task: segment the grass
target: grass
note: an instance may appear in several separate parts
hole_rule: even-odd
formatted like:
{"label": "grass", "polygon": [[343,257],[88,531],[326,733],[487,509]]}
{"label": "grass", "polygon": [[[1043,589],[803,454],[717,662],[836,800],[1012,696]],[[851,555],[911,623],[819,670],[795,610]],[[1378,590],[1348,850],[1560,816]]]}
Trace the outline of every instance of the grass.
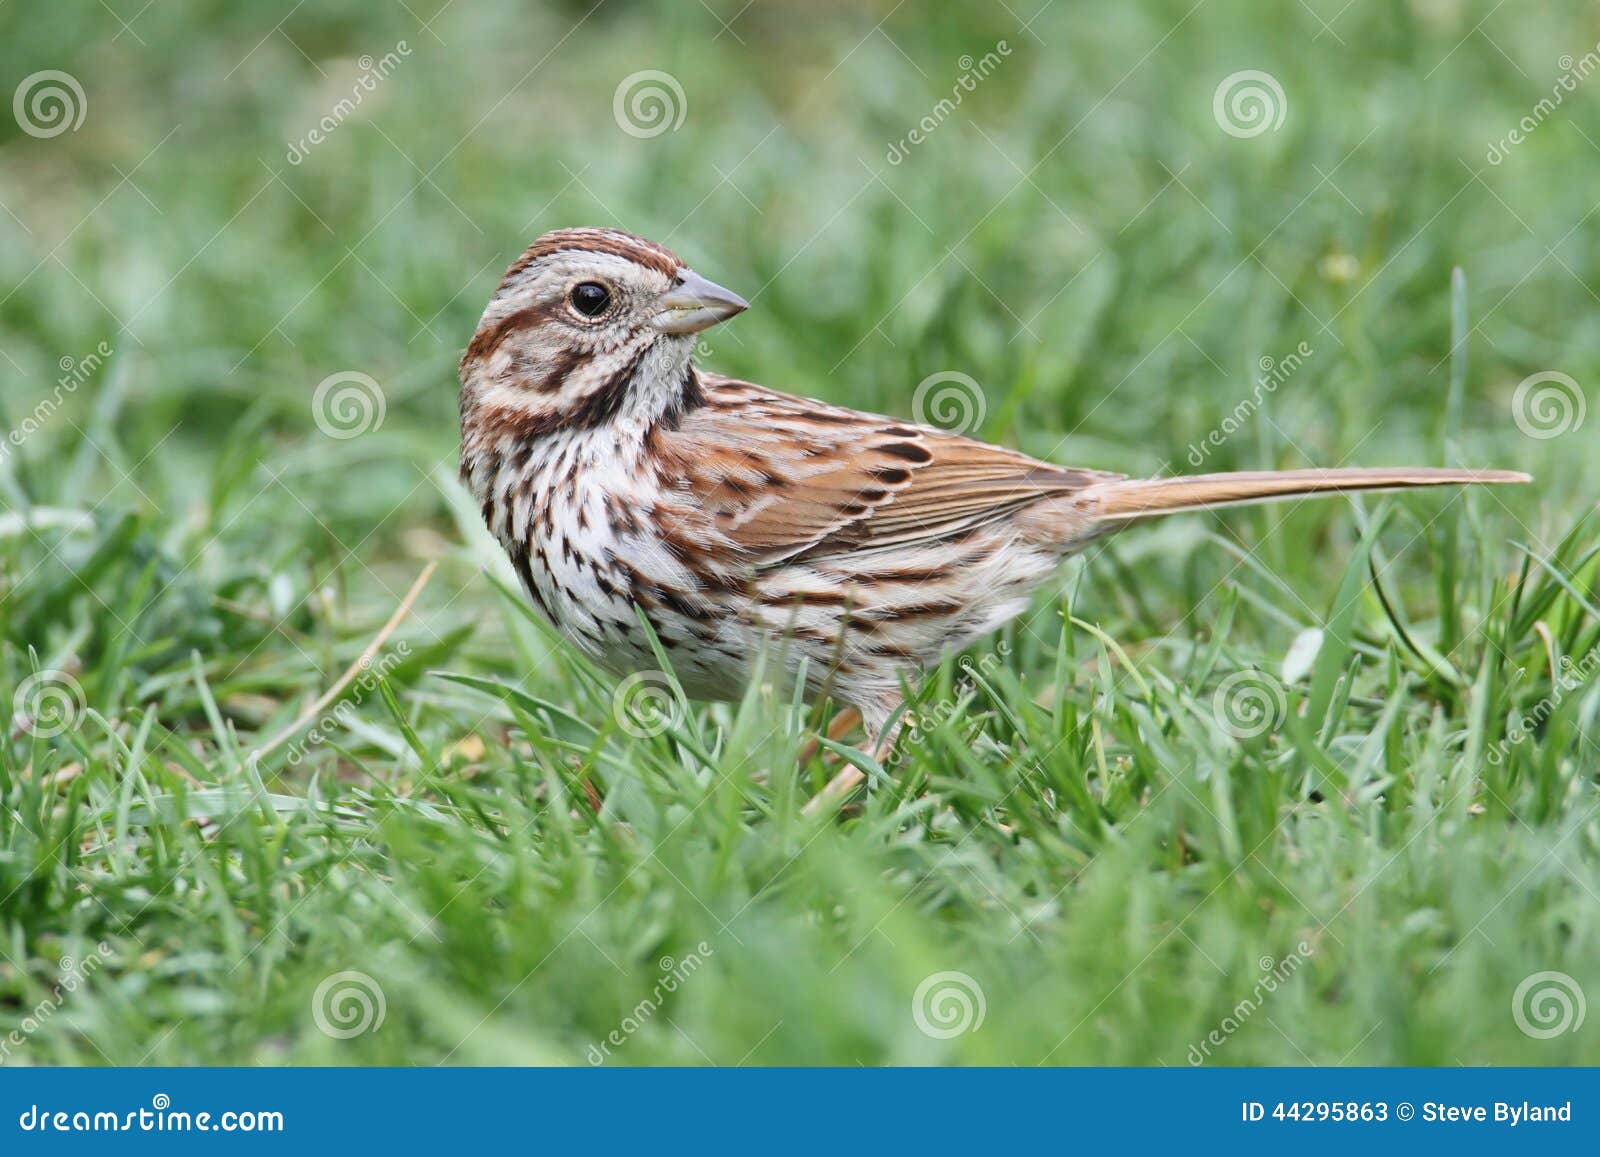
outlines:
{"label": "grass", "polygon": [[[947,6],[517,5],[318,3],[284,13],[194,2],[112,6],[4,9],[5,85],[45,68],[71,72],[88,101],[80,128],[42,139],[0,120],[0,428],[25,434],[0,459],[0,694],[64,692],[63,716],[16,720],[0,750],[0,1059],[9,1064],[356,1063],[1572,1064],[1600,1062],[1596,1020],[1546,1038],[1519,1030],[1514,997],[1536,972],[1600,996],[1596,457],[1590,425],[1532,438],[1515,422],[1519,381],[1557,370],[1591,398],[1600,369],[1595,192],[1600,120],[1591,92],[1533,112],[1600,37],[1581,3],[1512,9],[1454,0],[1380,6],[1148,3],[1085,11],[1059,0],[958,15]],[[664,731],[615,710],[618,683],[589,669],[533,619],[455,480],[455,363],[501,270],[534,234],[567,223],[616,223],[664,240],[755,308],[707,337],[709,364],[780,387],[904,415],[927,375],[958,370],[982,384],[982,434],[1052,459],[1135,473],[1331,464],[1457,463],[1529,470],[1530,488],[1241,510],[1142,528],[1095,550],[1021,621],[933,674],[915,698],[919,737],[844,819],[810,824],[798,809],[833,769],[802,749],[830,714],[758,681],[741,702],[669,711]],[[641,140],[613,120],[617,84],[643,68],[667,71],[685,91],[682,126]],[[1270,72],[1288,105],[1278,129],[1235,138],[1212,115],[1221,79],[1246,68]],[[320,429],[313,392],[343,371],[378,383],[383,421],[348,439]],[[285,156],[389,52],[395,65],[296,165]],[[993,51],[1002,62],[942,112],[966,65]],[[1485,156],[1526,115],[1540,122],[1498,165]],[[886,151],[928,116],[937,127],[893,165]],[[437,569],[390,635],[383,631],[426,566]]]}

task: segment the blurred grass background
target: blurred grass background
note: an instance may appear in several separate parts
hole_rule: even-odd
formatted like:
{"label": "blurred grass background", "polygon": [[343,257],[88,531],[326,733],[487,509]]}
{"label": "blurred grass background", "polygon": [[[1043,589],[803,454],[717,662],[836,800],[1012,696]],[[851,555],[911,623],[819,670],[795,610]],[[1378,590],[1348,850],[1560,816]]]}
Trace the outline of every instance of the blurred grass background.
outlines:
{"label": "blurred grass background", "polygon": [[[0,116],[0,429],[28,432],[0,460],[0,689],[8,699],[36,668],[67,672],[83,699],[60,736],[15,724],[0,759],[0,1020],[7,1063],[580,1063],[631,1015],[611,1063],[1180,1063],[1229,1016],[1237,1022],[1207,1063],[1595,1063],[1594,1023],[1545,1039],[1518,1030],[1513,994],[1540,970],[1600,993],[1593,666],[1596,457],[1592,424],[1532,438],[1518,429],[1515,387],[1532,373],[1566,373],[1587,401],[1600,369],[1597,80],[1581,79],[1548,117],[1533,111],[1600,41],[1593,6],[1418,0],[1390,5],[1194,3],[830,4],[177,3],[0,6],[4,92],[51,68],[82,86],[82,125],[46,138]],[[666,734],[638,740],[615,725],[610,687],[548,639],[492,581],[504,569],[455,486],[455,364],[501,271],[538,232],[571,224],[612,224],[661,240],[755,307],[706,339],[708,365],[779,388],[902,415],[929,374],[957,370],[981,383],[984,435],[1055,460],[1135,473],[1194,470],[1189,453],[1255,392],[1263,360],[1312,351],[1204,460],[1205,469],[1452,462],[1529,470],[1523,491],[1252,510],[1141,529],[1068,570],[1067,594],[932,680],[920,706],[939,721],[855,816],[814,830],[795,811],[829,769],[798,754],[816,718],[759,685],[743,705],[698,707]],[[398,633],[406,658],[354,692],[327,742],[249,759],[356,661],[426,562],[441,568]],[[1281,671],[1291,643],[1320,627],[1325,641],[1270,733],[1241,741],[1218,724],[1212,691],[1230,671]],[[1223,132],[1212,99],[1227,76],[1267,71],[1283,89],[1282,126],[1246,138]],[[344,371],[369,375],[383,392],[382,423],[348,440],[318,429],[316,385]],[[918,985],[937,972],[962,972],[983,995],[983,1025],[946,1038],[917,1028]],[[682,123],[648,139],[626,133],[613,108],[620,86],[643,69],[672,76]],[[318,1028],[327,977],[351,970],[384,994],[384,1022],[346,1039]],[[289,155],[386,54],[396,63],[321,143]],[[1305,943],[1305,966],[1242,1019],[1264,969]],[[706,963],[640,1020],[639,1005],[689,952]],[[952,110],[935,110],[987,52],[1000,61]],[[103,945],[107,966],[62,997],[60,979]],[[79,389],[57,384],[103,342],[113,351]],[[1489,150],[1529,115],[1539,124],[1494,164]],[[926,116],[939,122],[923,143],[891,153]],[[1536,709],[1536,736],[1493,752]]]}

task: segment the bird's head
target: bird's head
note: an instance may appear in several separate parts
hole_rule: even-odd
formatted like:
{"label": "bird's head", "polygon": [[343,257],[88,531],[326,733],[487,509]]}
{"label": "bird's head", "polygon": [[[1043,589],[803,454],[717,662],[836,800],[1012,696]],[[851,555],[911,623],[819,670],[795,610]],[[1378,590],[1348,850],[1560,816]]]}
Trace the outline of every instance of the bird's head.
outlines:
{"label": "bird's head", "polygon": [[510,267],[485,311],[461,364],[463,420],[486,411],[516,422],[524,434],[541,434],[574,427],[595,427],[618,421],[652,421],[683,401],[673,393],[694,390],[691,367],[695,334],[748,308],[745,300],[691,271],[670,249],[616,229],[579,228],[554,231],[540,238]]}

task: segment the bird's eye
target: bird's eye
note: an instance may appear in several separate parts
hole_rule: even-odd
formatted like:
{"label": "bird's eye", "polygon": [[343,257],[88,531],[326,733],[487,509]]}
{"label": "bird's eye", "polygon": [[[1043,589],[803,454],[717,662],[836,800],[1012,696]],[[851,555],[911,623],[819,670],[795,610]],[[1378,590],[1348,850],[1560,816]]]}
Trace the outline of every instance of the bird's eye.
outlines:
{"label": "bird's eye", "polygon": [[611,293],[605,285],[597,282],[583,282],[576,285],[570,290],[569,299],[574,310],[584,317],[594,319],[604,313],[611,301]]}

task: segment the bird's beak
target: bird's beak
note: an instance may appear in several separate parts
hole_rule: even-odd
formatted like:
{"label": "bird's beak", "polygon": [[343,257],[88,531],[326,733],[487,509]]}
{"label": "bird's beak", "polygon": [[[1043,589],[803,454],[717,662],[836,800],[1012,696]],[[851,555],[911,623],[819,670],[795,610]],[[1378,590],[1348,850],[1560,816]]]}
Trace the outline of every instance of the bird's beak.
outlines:
{"label": "bird's beak", "polygon": [[659,331],[670,334],[687,334],[702,331],[745,310],[749,303],[735,293],[723,288],[691,271],[685,270],[680,275],[676,284],[656,300],[656,310],[651,319],[652,325]]}

